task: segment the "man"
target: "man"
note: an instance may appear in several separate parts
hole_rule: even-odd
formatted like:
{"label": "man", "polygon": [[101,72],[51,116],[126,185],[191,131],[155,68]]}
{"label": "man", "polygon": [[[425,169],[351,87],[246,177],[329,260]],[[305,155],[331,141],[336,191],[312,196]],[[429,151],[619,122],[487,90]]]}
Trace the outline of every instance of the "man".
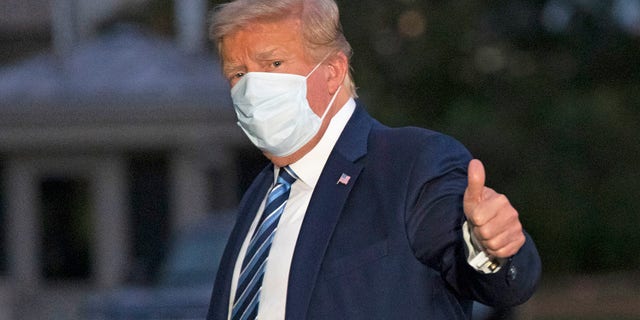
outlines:
{"label": "man", "polygon": [[212,16],[211,37],[218,46],[224,73],[231,85],[231,94],[240,127],[272,163],[257,176],[240,203],[238,219],[221,262],[214,287],[208,319],[470,319],[472,300],[498,307],[514,306],[525,301],[532,295],[540,275],[541,264],[533,242],[523,230],[516,211],[506,197],[484,186],[484,169],[480,161],[472,159],[466,149],[450,137],[427,130],[415,128],[388,128],[370,117],[356,98],[355,87],[349,72],[350,47],[341,31],[338,9],[333,0],[237,0],[218,7]]}

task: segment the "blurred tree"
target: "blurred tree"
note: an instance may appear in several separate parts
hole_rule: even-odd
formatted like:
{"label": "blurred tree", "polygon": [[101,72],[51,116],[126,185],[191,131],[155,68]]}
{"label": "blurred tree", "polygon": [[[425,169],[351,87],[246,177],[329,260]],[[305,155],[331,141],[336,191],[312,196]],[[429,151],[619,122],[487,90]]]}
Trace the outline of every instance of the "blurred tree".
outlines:
{"label": "blurred tree", "polygon": [[640,136],[636,132],[640,111],[640,64],[635,61],[640,54],[640,4],[631,0],[609,1],[498,1],[488,2],[444,1],[350,1],[340,1],[345,31],[355,50],[353,63],[360,94],[375,115],[391,125],[413,124],[433,128],[454,136],[468,146],[475,155],[486,162],[490,185],[507,194],[518,208],[527,228],[537,241],[547,272],[591,272],[633,269],[639,263],[640,235],[634,228],[640,221],[637,201]]}

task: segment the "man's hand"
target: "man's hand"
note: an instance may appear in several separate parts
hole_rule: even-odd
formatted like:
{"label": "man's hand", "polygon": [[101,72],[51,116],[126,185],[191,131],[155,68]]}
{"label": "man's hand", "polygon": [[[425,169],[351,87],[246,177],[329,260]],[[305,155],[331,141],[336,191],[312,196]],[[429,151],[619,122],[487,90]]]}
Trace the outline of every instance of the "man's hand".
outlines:
{"label": "man's hand", "polygon": [[468,174],[468,185],[464,195],[463,205],[465,214],[471,226],[472,231],[485,250],[488,255],[498,258],[507,258],[516,254],[526,241],[518,216],[518,212],[514,209],[505,195],[499,194],[492,189],[485,186],[485,172],[483,164],[479,160],[475,159],[469,163]]}

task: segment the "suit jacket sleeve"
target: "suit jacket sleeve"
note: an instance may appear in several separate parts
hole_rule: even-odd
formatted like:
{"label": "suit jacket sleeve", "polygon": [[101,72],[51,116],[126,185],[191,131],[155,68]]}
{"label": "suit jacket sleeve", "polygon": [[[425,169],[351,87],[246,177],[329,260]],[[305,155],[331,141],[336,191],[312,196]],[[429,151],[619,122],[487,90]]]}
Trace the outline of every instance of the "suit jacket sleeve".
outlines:
{"label": "suit jacket sleeve", "polygon": [[497,273],[485,274],[478,272],[467,263],[462,230],[465,217],[462,207],[462,199],[467,183],[467,166],[471,156],[463,146],[452,138],[442,135],[435,135],[427,138],[415,158],[411,173],[410,190],[405,220],[409,240],[417,258],[439,272],[452,289],[461,297],[476,300],[488,305],[499,307],[513,306],[524,302],[533,294],[540,275],[541,264],[535,247],[530,237],[526,234],[526,243],[517,254],[507,261]]}

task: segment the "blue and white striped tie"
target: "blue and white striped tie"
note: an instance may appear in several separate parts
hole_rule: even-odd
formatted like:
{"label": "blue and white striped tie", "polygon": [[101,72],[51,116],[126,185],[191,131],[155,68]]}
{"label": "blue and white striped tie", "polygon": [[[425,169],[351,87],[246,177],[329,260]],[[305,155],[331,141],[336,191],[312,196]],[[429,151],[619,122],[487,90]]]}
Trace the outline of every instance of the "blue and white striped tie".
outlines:
{"label": "blue and white striped tie", "polygon": [[255,319],[257,315],[259,301],[263,278],[269,252],[277,227],[280,218],[284,210],[290,192],[291,186],[297,178],[294,172],[288,167],[282,167],[280,171],[278,178],[268,195],[265,207],[257,227],[250,241],[243,261],[232,310],[232,320],[240,320]]}

